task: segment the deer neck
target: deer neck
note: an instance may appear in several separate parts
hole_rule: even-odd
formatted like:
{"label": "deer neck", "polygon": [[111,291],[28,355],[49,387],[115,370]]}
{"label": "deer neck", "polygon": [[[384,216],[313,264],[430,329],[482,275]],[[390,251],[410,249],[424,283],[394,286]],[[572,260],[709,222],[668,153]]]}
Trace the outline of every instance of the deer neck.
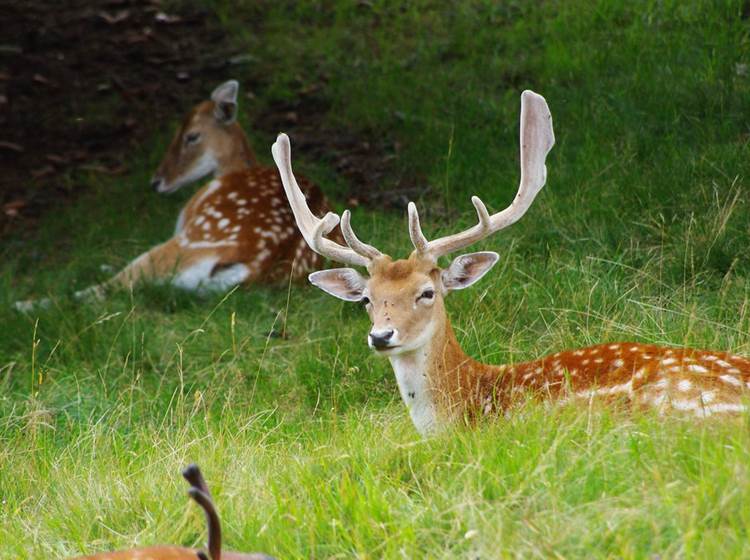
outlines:
{"label": "deer neck", "polygon": [[244,132],[238,124],[234,123],[230,132],[230,140],[228,143],[228,147],[217,159],[216,175],[220,177],[227,174],[245,170],[253,166],[257,165],[257,159]]}
{"label": "deer neck", "polygon": [[495,366],[481,363],[466,355],[456,338],[448,317],[443,314],[433,327],[434,331],[427,344],[417,350],[389,357],[402,396],[414,425],[423,436],[439,431],[453,421],[462,417],[473,417],[482,412],[483,402],[495,393],[502,380],[503,366]]}

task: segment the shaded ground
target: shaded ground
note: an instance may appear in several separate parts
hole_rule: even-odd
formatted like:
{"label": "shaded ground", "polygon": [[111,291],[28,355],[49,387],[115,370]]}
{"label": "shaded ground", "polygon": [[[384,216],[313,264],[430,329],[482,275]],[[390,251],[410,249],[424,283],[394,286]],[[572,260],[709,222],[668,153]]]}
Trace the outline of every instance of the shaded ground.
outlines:
{"label": "shaded ground", "polygon": [[[126,174],[133,147],[144,141],[169,119],[206,94],[207,86],[223,80],[249,59],[232,45],[212,13],[185,5],[177,13],[166,11],[159,1],[111,0],[100,2],[37,0],[6,6],[0,13],[0,163],[0,236],[31,227],[45,210],[64,204],[84,188],[78,171],[112,174]],[[397,178],[395,190],[372,197],[398,147],[384,139],[373,145],[348,132],[328,132],[320,125],[328,108],[323,90],[303,91],[293,104],[278,103],[255,124],[270,133],[283,129],[295,133],[295,142],[308,156],[325,158],[357,187],[349,202],[403,203],[404,196]],[[304,127],[297,124],[299,114],[304,114]],[[254,88],[262,87],[260,76]]]}
{"label": "shaded ground", "polygon": [[340,176],[346,178],[349,185],[349,196],[345,202],[350,206],[363,205],[392,208],[406,208],[408,201],[417,198],[426,188],[423,181],[418,181],[400,171],[392,164],[399,156],[400,146],[398,142],[380,135],[361,134],[350,130],[332,129],[324,124],[326,112],[330,109],[323,94],[324,85],[314,91],[301,90],[293,103],[278,102],[257,119],[255,125],[269,132],[286,131],[292,134],[295,152],[303,153],[306,157],[328,162]]}

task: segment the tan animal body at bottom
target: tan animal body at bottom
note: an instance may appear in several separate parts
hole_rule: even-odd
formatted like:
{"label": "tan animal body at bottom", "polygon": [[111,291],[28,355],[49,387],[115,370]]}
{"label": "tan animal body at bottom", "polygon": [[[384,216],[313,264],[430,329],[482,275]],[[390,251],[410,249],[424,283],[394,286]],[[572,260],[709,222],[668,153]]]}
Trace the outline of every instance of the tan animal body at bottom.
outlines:
{"label": "tan animal body at bottom", "polygon": [[221,524],[206,483],[197,465],[191,464],[181,472],[191,486],[188,493],[193,500],[201,506],[205,513],[208,530],[208,539],[207,552],[200,549],[166,545],[146,547],[112,552],[104,552],[86,556],[80,556],[70,560],[241,560],[274,560],[274,558],[262,553],[246,553],[223,551],[222,546]]}
{"label": "tan animal body at bottom", "polygon": [[[71,560],[197,560],[200,558],[199,554],[206,554],[201,551],[202,550],[182,547],[162,546],[156,546],[129,550],[98,554],[87,556],[78,557]],[[255,553],[245,554],[227,552],[222,552],[221,559],[226,560],[268,560],[272,557],[262,554]]]}

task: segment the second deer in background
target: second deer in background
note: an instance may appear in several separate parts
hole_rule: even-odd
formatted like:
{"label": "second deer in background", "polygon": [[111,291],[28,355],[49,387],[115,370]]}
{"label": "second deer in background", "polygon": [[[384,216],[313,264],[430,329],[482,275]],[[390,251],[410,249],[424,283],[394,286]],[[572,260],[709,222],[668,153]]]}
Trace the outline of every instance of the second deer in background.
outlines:
{"label": "second deer in background", "polygon": [[[75,296],[80,299],[103,296],[108,288],[130,288],[139,281],[170,282],[177,287],[194,292],[223,291],[243,283],[270,283],[301,278],[322,265],[322,259],[310,249],[297,228],[276,169],[259,165],[246,136],[237,119],[239,83],[231,79],[217,87],[209,99],[196,105],[183,120],[151,182],[152,189],[160,193],[171,193],[186,185],[210,175],[216,176],[192,197],[181,211],[172,237],[142,254],[109,280],[77,292]],[[317,212],[328,211],[328,204],[322,192],[307,179],[299,179],[308,204]],[[15,308],[24,311],[50,302],[46,299],[17,302]]]}

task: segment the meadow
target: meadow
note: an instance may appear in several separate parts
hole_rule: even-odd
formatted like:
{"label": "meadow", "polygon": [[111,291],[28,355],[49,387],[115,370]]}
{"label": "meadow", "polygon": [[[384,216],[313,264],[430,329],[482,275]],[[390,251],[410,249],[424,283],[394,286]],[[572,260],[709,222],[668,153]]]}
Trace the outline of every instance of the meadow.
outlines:
{"label": "meadow", "polygon": [[[411,425],[387,361],[372,355],[365,344],[369,321],[359,305],[340,302],[305,284],[255,287],[200,298],[154,285],[82,305],[68,295],[106,276],[101,265],[119,267],[172,232],[179,209],[194,189],[159,198],[146,185],[181,115],[177,109],[172,123],[134,154],[127,177],[81,176],[88,188],[75,202],[45,216],[37,230],[5,240],[0,255],[0,558],[54,558],[154,543],[203,544],[203,518],[187,498],[179,469],[193,460],[201,465],[216,498],[229,550],[259,550],[284,558],[750,558],[750,416],[705,421],[576,405],[553,407],[531,401],[506,418],[422,440]],[[427,236],[457,231],[475,219],[469,196],[479,194],[492,211],[505,207],[518,186],[519,93],[528,87],[547,97],[558,142],[547,160],[548,184],[520,223],[473,248],[499,251],[502,261],[480,284],[449,297],[448,310],[461,343],[472,357],[494,363],[518,362],[567,348],[621,340],[725,350],[750,356],[750,198],[748,187],[750,127],[750,18],[741,1],[653,1],[429,2],[267,2],[212,0],[204,3],[253,62],[230,77],[262,84],[240,107],[242,121],[265,164],[276,131],[254,130],[252,124],[271,104],[291,99],[308,83],[321,83],[330,108],[324,123],[369,138],[389,137],[400,146],[383,180],[405,173],[426,188],[417,204]],[[399,258],[410,252],[405,210],[354,209],[353,223],[360,237]],[[343,211],[349,187],[330,166],[294,150],[295,168],[315,179]],[[53,294],[53,307],[23,316],[10,309],[15,299]]]}

